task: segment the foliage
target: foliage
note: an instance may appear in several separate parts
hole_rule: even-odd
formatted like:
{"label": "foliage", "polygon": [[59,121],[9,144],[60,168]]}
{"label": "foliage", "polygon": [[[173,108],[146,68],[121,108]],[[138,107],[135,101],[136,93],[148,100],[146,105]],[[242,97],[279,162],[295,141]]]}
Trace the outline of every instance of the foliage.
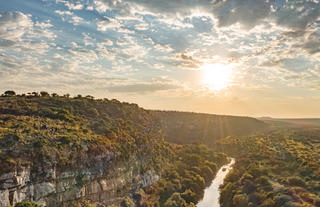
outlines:
{"label": "foliage", "polygon": [[20,202],[16,204],[15,203],[15,207],[40,207],[42,206],[38,204],[33,202]]}
{"label": "foliage", "polygon": [[[155,200],[160,202],[160,206],[192,206],[202,199],[204,193],[204,189],[209,186],[217,171],[217,165],[219,167],[228,162],[226,154],[216,153],[209,149],[203,145],[173,145],[169,154],[171,154],[170,159],[171,160],[168,166],[162,175],[161,179],[153,185],[146,188],[145,193],[149,196],[149,200]],[[161,199],[154,199],[157,197]]]}
{"label": "foliage", "polygon": [[[73,168],[73,166],[81,167],[90,163],[83,162],[83,160],[90,160],[87,155],[92,156],[102,152],[112,152],[119,159],[126,159],[133,155],[148,158],[150,162],[155,163],[160,168],[162,157],[158,158],[158,154],[164,146],[158,122],[150,112],[139,107],[135,104],[123,103],[116,100],[100,99],[95,99],[91,96],[70,98],[70,96],[60,96],[56,94],[52,97],[46,92],[42,91],[40,96],[38,92],[34,92],[30,93],[26,96],[19,95],[9,96],[5,95],[0,97],[0,174],[7,172],[20,165],[35,165],[42,162],[51,163],[58,163],[58,168]],[[153,165],[148,165],[151,169]]]}
{"label": "foliage", "polygon": [[15,96],[16,95],[15,91],[12,91],[8,90],[10,91],[5,91],[4,94],[4,96]]}
{"label": "foliage", "polygon": [[[92,163],[93,157],[102,153],[112,153],[114,161],[130,161],[130,157],[135,157],[143,163],[133,171],[142,174],[150,170],[156,173],[162,177],[155,183],[138,192],[134,200],[143,206],[180,206],[193,207],[203,197],[204,189],[210,184],[216,173],[218,168],[228,162],[226,154],[213,152],[203,145],[181,145],[171,144],[164,141],[159,122],[152,112],[142,109],[135,104],[123,103],[116,100],[100,99],[95,99],[91,96],[77,96],[72,98],[67,94],[63,96],[54,93],[50,95],[46,92],[33,92],[26,95],[0,96],[0,175],[20,166],[38,166],[47,163],[57,163],[57,169],[62,170],[89,167]],[[79,174],[75,179],[77,185],[83,186],[87,181],[83,175]],[[126,198],[121,202],[121,206],[134,206],[132,198]],[[83,203],[75,201],[71,206],[93,206],[89,203]]]}
{"label": "foliage", "polygon": [[124,201],[122,201],[120,206],[123,207],[134,207],[135,205],[133,201],[131,201],[133,200],[127,197],[122,200]]}
{"label": "foliage", "polygon": [[284,129],[264,134],[245,137],[229,137],[220,141],[215,148],[236,157],[237,161],[233,169],[226,178],[225,182],[221,187],[221,198],[220,196],[221,207],[235,207],[248,205],[248,206],[271,207],[294,206],[317,206],[320,199],[320,133],[320,129]]}

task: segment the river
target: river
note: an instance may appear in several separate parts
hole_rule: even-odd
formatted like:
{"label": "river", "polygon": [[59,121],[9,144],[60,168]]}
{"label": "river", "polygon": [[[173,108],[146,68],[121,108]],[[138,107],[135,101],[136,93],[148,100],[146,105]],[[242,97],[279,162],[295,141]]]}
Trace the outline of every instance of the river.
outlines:
{"label": "river", "polygon": [[233,158],[232,157],[230,163],[221,167],[218,172],[216,176],[209,187],[206,189],[205,190],[204,197],[197,205],[197,207],[218,207],[220,206],[219,201],[219,193],[220,195],[219,186],[224,183],[223,182],[226,176],[232,168],[234,166],[231,166],[235,163],[235,159]]}

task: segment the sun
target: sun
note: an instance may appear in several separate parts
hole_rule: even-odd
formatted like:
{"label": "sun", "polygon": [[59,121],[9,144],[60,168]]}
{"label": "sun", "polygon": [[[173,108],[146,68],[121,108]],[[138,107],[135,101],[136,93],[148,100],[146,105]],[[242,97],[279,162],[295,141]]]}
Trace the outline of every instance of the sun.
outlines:
{"label": "sun", "polygon": [[207,64],[202,67],[203,75],[203,82],[210,90],[219,91],[227,87],[230,83],[232,74],[232,70],[231,65],[226,65],[224,64],[219,63],[215,64]]}

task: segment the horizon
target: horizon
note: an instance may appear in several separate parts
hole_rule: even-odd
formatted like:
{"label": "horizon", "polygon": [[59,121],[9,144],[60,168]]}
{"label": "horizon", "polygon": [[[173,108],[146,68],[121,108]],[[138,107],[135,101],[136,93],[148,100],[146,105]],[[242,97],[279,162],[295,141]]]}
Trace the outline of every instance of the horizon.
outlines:
{"label": "horizon", "polygon": [[250,0],[240,3],[234,0],[220,1],[162,1],[154,0],[150,1],[86,0],[31,0],[25,1],[14,0],[1,3],[0,18],[0,91],[11,89],[18,92],[25,91],[55,91],[59,93],[80,94],[89,94],[95,97],[111,97],[122,101],[136,103],[146,109],[193,111],[202,113],[257,117],[265,116],[294,118],[299,117],[303,118],[320,117],[320,63],[320,4],[317,0],[287,1],[280,0],[274,1],[254,1]]}
{"label": "horizon", "polygon": [[[116,99],[117,100],[121,102],[126,102],[130,104],[136,104],[146,110],[161,111],[175,112],[188,113],[194,113],[211,115],[226,116],[246,117],[253,118],[260,120],[267,119],[279,119],[277,120],[286,119],[293,119],[291,120],[298,119],[320,119],[320,117],[274,117],[266,115],[256,116],[251,116],[244,114],[243,115],[239,114],[226,114],[212,113],[197,111],[188,111],[176,109],[165,109],[151,108],[147,108],[140,105],[134,102],[128,102],[124,100],[122,100]],[[70,96],[70,98],[75,98],[79,95],[84,98],[87,96],[92,96],[89,94],[69,94]],[[115,98],[111,97],[92,97],[95,99],[105,99],[105,98],[109,100],[115,99]],[[16,95],[20,95],[24,94],[26,95],[29,93],[31,94],[32,92],[19,92],[21,93],[16,93]],[[67,94],[69,93],[63,93],[61,94],[57,93],[58,96],[63,96]],[[51,94],[56,92],[50,92],[49,94],[52,98]],[[11,90],[5,90],[8,91],[12,91],[16,92],[17,91]],[[37,93],[40,93],[42,91],[37,91]]]}

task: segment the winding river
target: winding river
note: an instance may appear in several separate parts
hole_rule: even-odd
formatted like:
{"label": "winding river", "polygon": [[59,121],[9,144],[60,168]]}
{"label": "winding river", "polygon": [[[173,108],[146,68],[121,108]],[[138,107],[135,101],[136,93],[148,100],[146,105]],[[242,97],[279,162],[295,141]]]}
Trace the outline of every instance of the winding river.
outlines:
{"label": "winding river", "polygon": [[221,167],[218,172],[216,176],[209,187],[206,189],[205,190],[204,197],[197,205],[197,207],[218,207],[220,206],[219,201],[219,193],[220,195],[219,186],[224,183],[223,182],[226,176],[232,168],[234,166],[231,166],[235,163],[235,159],[233,158],[232,157],[230,163]]}

